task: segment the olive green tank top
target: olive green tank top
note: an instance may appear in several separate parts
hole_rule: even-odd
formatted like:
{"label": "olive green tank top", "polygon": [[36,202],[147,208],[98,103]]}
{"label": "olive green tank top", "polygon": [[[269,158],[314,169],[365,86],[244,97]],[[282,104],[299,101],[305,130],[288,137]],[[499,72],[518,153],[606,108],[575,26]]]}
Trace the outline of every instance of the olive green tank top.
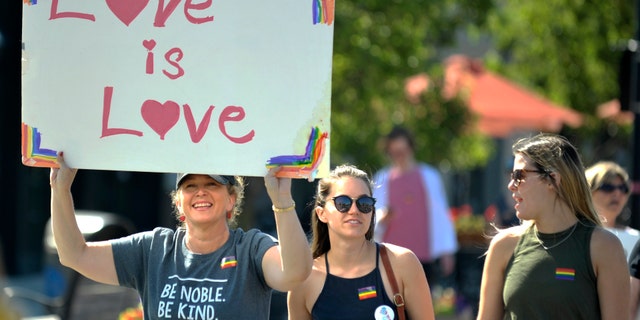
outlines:
{"label": "olive green tank top", "polygon": [[[579,221],[575,226],[561,232],[553,234],[539,234],[533,226],[527,229],[521,237],[507,266],[503,294],[505,309],[504,319],[601,319],[597,287],[597,280],[593,270],[590,253],[590,241],[595,225],[586,221]],[[541,242],[548,248],[544,248]]]}

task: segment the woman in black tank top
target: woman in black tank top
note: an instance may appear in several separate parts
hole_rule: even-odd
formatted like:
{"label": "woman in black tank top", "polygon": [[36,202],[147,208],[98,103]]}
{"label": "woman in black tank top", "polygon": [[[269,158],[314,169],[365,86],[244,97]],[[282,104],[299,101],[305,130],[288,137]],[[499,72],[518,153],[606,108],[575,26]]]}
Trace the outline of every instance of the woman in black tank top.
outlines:
{"label": "woman in black tank top", "polygon": [[[313,232],[312,249],[314,260],[312,273],[304,283],[289,293],[288,305],[289,309],[289,319],[330,319],[334,320],[383,319],[401,319],[398,309],[391,298],[393,294],[384,266],[380,264],[379,245],[372,240],[375,217],[375,199],[371,197],[372,191],[371,181],[366,173],[353,166],[343,165],[333,170],[330,175],[319,182],[314,209],[312,213],[312,226]],[[405,301],[404,316],[408,319],[434,319],[433,307],[428,284],[421,265],[416,256],[408,249],[392,245],[386,244],[393,271],[400,291]]]}

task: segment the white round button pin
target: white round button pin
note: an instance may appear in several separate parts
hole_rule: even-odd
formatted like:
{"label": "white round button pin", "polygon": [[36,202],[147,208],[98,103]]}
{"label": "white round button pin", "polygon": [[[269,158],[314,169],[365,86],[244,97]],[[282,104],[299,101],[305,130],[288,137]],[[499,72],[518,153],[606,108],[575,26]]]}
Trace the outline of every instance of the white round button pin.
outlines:
{"label": "white round button pin", "polygon": [[380,306],[376,308],[375,313],[374,311],[375,320],[394,320],[395,318],[395,313],[393,309],[389,306],[385,305],[380,305]]}

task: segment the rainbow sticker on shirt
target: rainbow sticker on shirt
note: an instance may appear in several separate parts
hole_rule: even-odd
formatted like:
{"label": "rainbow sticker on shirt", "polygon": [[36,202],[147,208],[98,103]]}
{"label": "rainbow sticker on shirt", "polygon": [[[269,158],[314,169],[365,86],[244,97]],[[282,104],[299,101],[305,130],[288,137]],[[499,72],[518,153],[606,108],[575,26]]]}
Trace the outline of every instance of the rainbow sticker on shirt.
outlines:
{"label": "rainbow sticker on shirt", "polygon": [[60,166],[56,163],[57,152],[54,150],[41,148],[42,137],[37,128],[28,125],[23,122],[21,130],[22,134],[22,161],[24,165],[36,167],[52,167],[56,168]]}
{"label": "rainbow sticker on shirt", "polygon": [[23,4],[32,5],[33,5],[37,4],[37,0],[23,0]]}
{"label": "rainbow sticker on shirt", "polygon": [[226,256],[228,257],[224,257],[221,261],[220,267],[223,269],[235,267],[237,266],[237,261],[235,256]]}
{"label": "rainbow sticker on shirt", "polygon": [[358,292],[359,300],[364,300],[377,297],[377,293],[375,287],[376,286],[370,286],[366,287],[358,289]]}
{"label": "rainbow sticker on shirt", "polygon": [[575,279],[575,269],[569,268],[556,268],[555,277],[557,280],[574,281]]}

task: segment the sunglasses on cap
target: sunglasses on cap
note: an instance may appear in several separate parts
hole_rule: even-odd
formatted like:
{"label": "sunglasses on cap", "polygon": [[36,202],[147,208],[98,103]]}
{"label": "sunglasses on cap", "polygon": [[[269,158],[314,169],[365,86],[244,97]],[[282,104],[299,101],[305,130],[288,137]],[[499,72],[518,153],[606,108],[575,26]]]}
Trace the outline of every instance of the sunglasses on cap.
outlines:
{"label": "sunglasses on cap", "polygon": [[511,172],[510,176],[513,181],[514,181],[514,185],[517,187],[524,178],[525,180],[525,173],[529,172],[530,173],[535,173],[544,174],[548,173],[546,171],[538,170],[520,169],[516,169]]}
{"label": "sunglasses on cap", "polygon": [[363,195],[358,198],[351,198],[346,195],[341,195],[334,197],[330,199],[334,201],[334,204],[337,210],[342,213],[347,213],[350,209],[354,201],[358,210],[363,213],[367,214],[373,212],[376,199],[372,197]]}
{"label": "sunglasses on cap", "polygon": [[597,189],[606,193],[611,193],[618,189],[623,193],[626,194],[629,192],[629,187],[625,184],[616,185],[608,183],[604,183]]}

